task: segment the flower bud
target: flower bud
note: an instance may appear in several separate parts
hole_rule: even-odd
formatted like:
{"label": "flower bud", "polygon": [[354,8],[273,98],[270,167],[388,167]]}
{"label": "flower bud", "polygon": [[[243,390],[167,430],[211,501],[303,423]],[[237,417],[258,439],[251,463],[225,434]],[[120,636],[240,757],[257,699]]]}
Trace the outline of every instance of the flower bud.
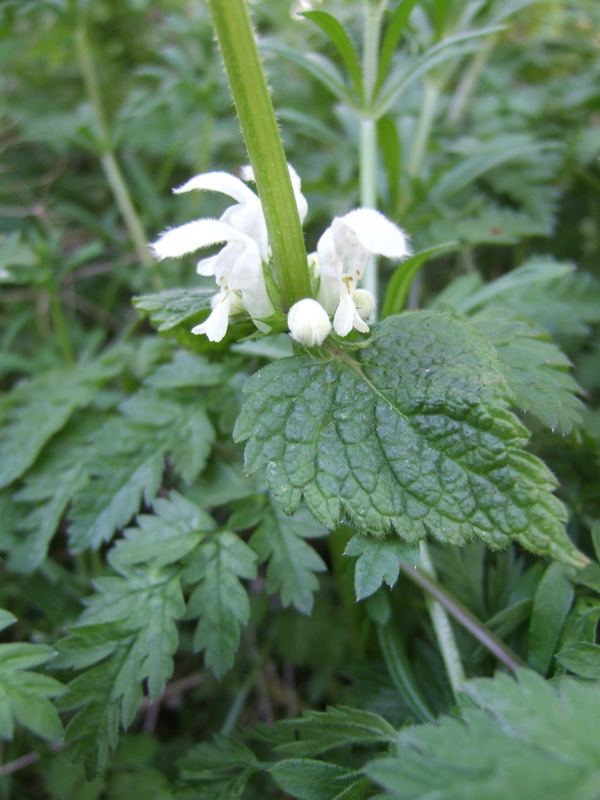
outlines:
{"label": "flower bud", "polygon": [[374,309],[374,299],[372,294],[368,290],[362,289],[356,289],[353,293],[353,300],[357,311],[362,320],[366,320],[370,317]]}
{"label": "flower bud", "polygon": [[288,325],[291,337],[300,344],[310,347],[322,344],[329,334],[331,329],[331,323],[326,311],[318,302],[312,299],[306,298],[294,304],[288,313]]}

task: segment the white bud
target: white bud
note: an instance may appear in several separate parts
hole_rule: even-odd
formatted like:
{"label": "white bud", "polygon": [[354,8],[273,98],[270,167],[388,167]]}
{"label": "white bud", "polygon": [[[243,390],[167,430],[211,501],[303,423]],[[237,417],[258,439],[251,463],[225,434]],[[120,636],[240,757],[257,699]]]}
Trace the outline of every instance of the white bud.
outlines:
{"label": "white bud", "polygon": [[288,325],[291,337],[300,344],[310,347],[322,344],[331,331],[331,323],[325,309],[315,300],[306,298],[294,304],[288,313]]}
{"label": "white bud", "polygon": [[363,320],[367,320],[372,314],[375,304],[373,295],[368,290],[362,289],[356,289],[353,293],[353,298],[354,304],[359,315]]}

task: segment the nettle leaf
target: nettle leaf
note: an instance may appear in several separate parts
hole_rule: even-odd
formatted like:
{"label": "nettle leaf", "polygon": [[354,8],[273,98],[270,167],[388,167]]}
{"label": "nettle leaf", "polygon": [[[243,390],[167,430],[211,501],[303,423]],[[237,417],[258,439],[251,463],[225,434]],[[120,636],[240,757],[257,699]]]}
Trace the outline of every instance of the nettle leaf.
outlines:
{"label": "nettle leaf", "polygon": [[307,513],[299,510],[294,516],[287,516],[278,508],[272,506],[262,513],[262,521],[250,540],[250,545],[256,552],[261,562],[268,562],[266,575],[267,591],[280,593],[281,600],[284,607],[292,605],[300,612],[308,614],[312,611],[315,592],[318,588],[317,573],[326,571],[326,566],[317,552],[304,540],[325,536],[326,530]]}
{"label": "nettle leaf", "polygon": [[511,397],[494,350],[469,323],[435,312],[414,312],[388,318],[375,329],[369,345],[351,354],[333,348],[320,359],[307,356],[283,359],[262,369],[245,384],[246,397],[234,434],[237,440],[246,440],[245,466],[250,473],[265,466],[269,488],[288,514],[294,511],[303,497],[314,516],[330,528],[338,524],[344,512],[358,529],[380,535],[393,530],[411,544],[430,534],[442,542],[463,544],[477,537],[493,548],[505,547],[514,539],[530,550],[580,565],[583,559],[565,534],[565,506],[551,494],[557,482],[541,461],[524,451],[529,435],[509,408]]}
{"label": "nettle leaf", "polygon": [[169,455],[175,468],[187,483],[193,481],[206,464],[215,436],[214,429],[201,403],[195,398],[178,402],[167,400],[149,391],[142,390],[121,405],[123,416],[109,421],[96,435],[94,460],[90,468],[92,478],[75,497],[70,517],[69,537],[72,548],[76,551],[98,546],[112,536],[114,531],[128,523],[139,508],[143,498],[147,504],[152,501],[161,486],[166,456]]}
{"label": "nettle leaf", "polygon": [[133,303],[138,312],[143,316],[147,316],[160,333],[169,331],[185,323],[191,325],[200,321],[210,309],[210,301],[215,289],[203,288],[187,288],[185,289],[173,289],[154,294],[140,296],[133,298]]}
{"label": "nettle leaf", "polygon": [[[21,642],[0,644],[0,739],[11,740],[14,734],[15,721],[38,736],[51,741],[62,740],[63,728],[57,712],[51,700],[64,692],[64,686],[53,678],[33,671],[31,669],[45,664],[53,658],[55,654],[51,647]],[[16,618],[7,611],[0,609],[0,631],[4,629],[15,622]]]}
{"label": "nettle leaf", "polygon": [[566,678],[555,684],[548,683],[534,673],[522,670],[516,681],[506,675],[471,681],[463,687],[471,703],[463,704],[459,717],[442,717],[433,725],[408,728],[400,732],[396,756],[374,760],[365,768],[369,777],[385,791],[381,798],[413,800],[419,798],[442,797],[446,800],[505,800],[528,800],[544,797],[595,799],[600,779],[600,740],[597,734],[597,722],[600,711],[600,693],[597,686]]}
{"label": "nettle leaf", "polygon": [[239,643],[242,628],[248,623],[250,612],[248,595],[240,579],[251,580],[256,577],[257,556],[252,549],[233,533],[225,530],[211,534],[194,556],[184,574],[184,581],[193,584],[197,584],[189,599],[186,614],[186,618],[199,618],[193,640],[195,651],[205,651],[205,663],[220,678],[232,665]]}
{"label": "nettle leaf", "polygon": [[549,340],[547,335],[523,321],[513,317],[505,310],[490,308],[472,318],[473,324],[494,344],[505,376],[514,394],[516,405],[522,410],[531,414],[548,427],[566,434],[582,422],[581,413],[585,407],[577,395],[582,391],[568,371],[572,363],[557,346]]}
{"label": "nettle leaf", "polygon": [[360,601],[372,595],[385,583],[392,588],[398,580],[401,562],[405,561],[416,566],[419,561],[418,548],[411,547],[394,537],[386,537],[381,539],[357,534],[348,543],[343,554],[356,558],[354,581],[356,599]]}

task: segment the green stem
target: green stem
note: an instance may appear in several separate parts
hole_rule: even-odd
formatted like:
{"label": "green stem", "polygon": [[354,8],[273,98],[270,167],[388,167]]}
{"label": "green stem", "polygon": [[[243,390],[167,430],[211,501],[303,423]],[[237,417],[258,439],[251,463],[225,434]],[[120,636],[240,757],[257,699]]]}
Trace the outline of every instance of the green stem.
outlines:
{"label": "green stem", "polygon": [[430,80],[424,81],[424,95],[415,136],[410,154],[407,170],[410,177],[416,177],[419,173],[431,131],[435,113],[439,91],[437,84]]}
{"label": "green stem", "polygon": [[455,92],[449,104],[447,115],[448,124],[455,125],[462,119],[470,98],[481,73],[485,66],[498,40],[498,36],[490,36],[482,45],[472,59],[468,67],[459,83]]}
{"label": "green stem", "polygon": [[[465,675],[458,648],[447,612],[443,606],[434,599],[429,592],[426,596],[426,601],[438,643],[454,695],[457,696],[465,680]],[[428,548],[425,543],[421,543],[420,550],[421,564],[425,573],[435,579],[435,572]]]}
{"label": "green stem", "polygon": [[497,637],[463,605],[435,580],[433,576],[422,570],[417,569],[406,562],[401,562],[401,569],[404,575],[412,581],[444,608],[464,629],[468,631],[491,653],[502,663],[514,672],[523,667],[523,663],[513,651]]}
{"label": "green stem", "polygon": [[[376,121],[367,111],[371,106],[377,78],[382,15],[386,4],[382,3],[372,7],[368,2],[365,7],[365,23],[363,41],[362,64],[364,95],[364,116],[360,119],[359,134],[360,203],[363,208],[377,208],[377,144]],[[361,282],[362,286],[371,292],[375,300],[375,309],[377,309],[378,285],[378,263],[376,257],[371,257]]]}
{"label": "green stem", "polygon": [[231,91],[265,216],[273,260],[274,276],[279,286],[283,305],[286,310],[295,302],[311,295],[309,270],[301,225],[288,171],[285,154],[265,76],[256,44],[246,0],[208,0]]}
{"label": "green stem", "polygon": [[66,362],[71,366],[75,363],[74,353],[68,329],[59,295],[57,285],[52,285],[49,290],[50,310],[53,326]]}
{"label": "green stem", "polygon": [[125,224],[139,260],[146,267],[152,267],[156,264],[149,253],[147,237],[142,223],[132,201],[126,182],[114,154],[91,49],[84,25],[80,23],[75,32],[75,39],[77,58],[83,82],[94,113],[100,150],[100,161],[107,181]]}

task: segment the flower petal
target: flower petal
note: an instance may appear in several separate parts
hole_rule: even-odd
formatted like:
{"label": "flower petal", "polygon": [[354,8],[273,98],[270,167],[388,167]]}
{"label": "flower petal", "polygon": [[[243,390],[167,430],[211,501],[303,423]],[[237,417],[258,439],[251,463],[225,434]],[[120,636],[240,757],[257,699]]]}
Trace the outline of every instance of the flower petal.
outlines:
{"label": "flower petal", "polygon": [[254,192],[246,186],[243,181],[231,174],[221,171],[216,171],[207,173],[200,174],[192,178],[181,186],[173,189],[174,194],[178,194],[194,190],[219,192],[227,195],[242,204],[249,203],[259,203],[258,198]]}
{"label": "flower petal", "polygon": [[343,337],[348,335],[354,326],[354,316],[356,311],[350,294],[344,286],[340,294],[340,298],[338,306],[333,319],[333,328],[338,335]]}
{"label": "flower petal", "polygon": [[[292,166],[288,163],[288,170],[301,222],[305,219],[308,209],[308,205],[306,200],[301,191],[301,180],[298,174]],[[246,165],[241,168],[240,172],[241,176],[244,181],[254,181],[254,173],[251,165]]]}
{"label": "flower petal", "polygon": [[373,209],[360,208],[352,211],[339,219],[350,228],[363,246],[369,253],[397,259],[410,255],[410,247],[405,233],[397,226],[380,213]]}
{"label": "flower petal", "polygon": [[[222,299],[216,303],[211,314],[204,322],[194,327],[191,332],[196,335],[205,334],[210,341],[215,342],[220,342],[226,334],[228,326],[231,301],[230,300],[229,291],[221,293]],[[219,295],[215,296],[218,300]]]}
{"label": "flower petal", "polygon": [[206,247],[224,242],[235,241],[245,244],[251,248],[257,249],[257,244],[253,239],[240,231],[218,220],[207,218],[193,221],[165,231],[150,247],[154,256],[159,259],[179,257]]}

